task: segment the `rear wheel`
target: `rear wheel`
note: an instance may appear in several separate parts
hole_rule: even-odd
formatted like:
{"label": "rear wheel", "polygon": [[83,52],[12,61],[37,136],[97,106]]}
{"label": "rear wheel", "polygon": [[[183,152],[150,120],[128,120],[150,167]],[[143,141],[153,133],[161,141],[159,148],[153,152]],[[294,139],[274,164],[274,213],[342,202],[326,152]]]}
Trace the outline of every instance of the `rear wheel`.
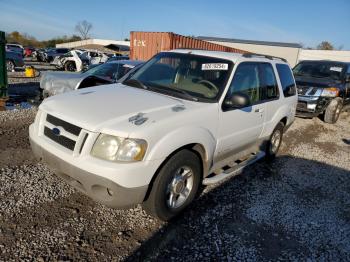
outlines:
{"label": "rear wheel", "polygon": [[187,207],[194,199],[199,187],[201,179],[201,165],[200,159],[196,154],[189,150],[181,150],[171,157],[160,170],[154,182],[148,198],[143,204],[143,208],[151,215],[156,217],[161,220],[165,221],[169,220],[177,215]]}
{"label": "rear wheel", "polygon": [[65,63],[65,71],[69,71],[73,72],[76,71],[76,66],[74,62],[73,61],[69,61]]}
{"label": "rear wheel", "polygon": [[6,60],[6,66],[7,72],[14,72],[15,70],[15,66],[14,62],[10,60]]}
{"label": "rear wheel", "polygon": [[342,108],[342,102],[341,98],[334,98],[327,107],[324,114],[324,121],[327,123],[333,124],[336,123],[339,118],[340,113]]}
{"label": "rear wheel", "polygon": [[270,139],[267,144],[266,152],[266,156],[267,160],[271,161],[272,160],[276,157],[277,154],[279,149],[282,142],[284,128],[284,124],[281,122],[279,122],[271,135]]}

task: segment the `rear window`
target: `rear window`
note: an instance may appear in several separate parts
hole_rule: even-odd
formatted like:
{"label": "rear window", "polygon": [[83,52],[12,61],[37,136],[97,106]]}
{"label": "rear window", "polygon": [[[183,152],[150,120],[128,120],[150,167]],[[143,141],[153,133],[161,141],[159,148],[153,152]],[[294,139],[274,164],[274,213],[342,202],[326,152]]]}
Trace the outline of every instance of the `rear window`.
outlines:
{"label": "rear window", "polygon": [[285,97],[293,96],[296,95],[296,91],[295,82],[293,77],[292,72],[289,66],[285,64],[276,64],[276,66],[281,83],[283,91]]}

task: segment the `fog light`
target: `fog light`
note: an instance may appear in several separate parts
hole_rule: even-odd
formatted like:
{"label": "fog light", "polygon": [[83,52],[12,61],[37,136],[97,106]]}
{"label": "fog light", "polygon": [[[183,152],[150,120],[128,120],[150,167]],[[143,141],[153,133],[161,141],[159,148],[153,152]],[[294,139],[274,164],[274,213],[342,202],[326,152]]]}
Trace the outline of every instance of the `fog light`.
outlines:
{"label": "fog light", "polygon": [[109,188],[107,188],[107,193],[111,196],[113,196],[114,193],[113,190],[112,190]]}

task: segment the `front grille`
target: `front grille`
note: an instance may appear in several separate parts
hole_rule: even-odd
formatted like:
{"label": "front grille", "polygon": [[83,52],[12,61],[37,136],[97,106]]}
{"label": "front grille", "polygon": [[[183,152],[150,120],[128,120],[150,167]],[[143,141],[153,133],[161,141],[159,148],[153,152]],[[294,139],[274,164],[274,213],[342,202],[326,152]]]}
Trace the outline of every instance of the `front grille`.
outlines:
{"label": "front grille", "polygon": [[56,126],[58,126],[62,127],[68,132],[73,134],[77,136],[80,134],[81,128],[79,127],[62,120],[55,117],[49,114],[48,114],[46,118],[46,121]]}
{"label": "front grille", "polygon": [[58,135],[60,136],[55,135],[51,129],[47,127],[44,127],[44,135],[57,143],[73,151],[75,146],[76,142],[62,135]]}

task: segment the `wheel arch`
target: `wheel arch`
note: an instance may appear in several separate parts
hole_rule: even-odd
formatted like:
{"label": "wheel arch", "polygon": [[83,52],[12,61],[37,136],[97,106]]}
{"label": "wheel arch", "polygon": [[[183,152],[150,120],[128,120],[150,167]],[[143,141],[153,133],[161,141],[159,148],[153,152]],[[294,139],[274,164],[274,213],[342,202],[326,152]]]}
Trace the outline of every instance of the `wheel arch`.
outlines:
{"label": "wheel arch", "polygon": [[210,161],[208,157],[208,153],[204,146],[200,143],[191,143],[182,146],[178,148],[169,154],[157,169],[152,178],[150,182],[145,196],[143,201],[147,200],[153,187],[154,182],[157,177],[159,173],[159,172],[172,156],[181,151],[186,149],[193,152],[194,153],[198,156],[201,162],[201,182],[203,179],[207,174],[206,175],[208,168],[209,170]]}

